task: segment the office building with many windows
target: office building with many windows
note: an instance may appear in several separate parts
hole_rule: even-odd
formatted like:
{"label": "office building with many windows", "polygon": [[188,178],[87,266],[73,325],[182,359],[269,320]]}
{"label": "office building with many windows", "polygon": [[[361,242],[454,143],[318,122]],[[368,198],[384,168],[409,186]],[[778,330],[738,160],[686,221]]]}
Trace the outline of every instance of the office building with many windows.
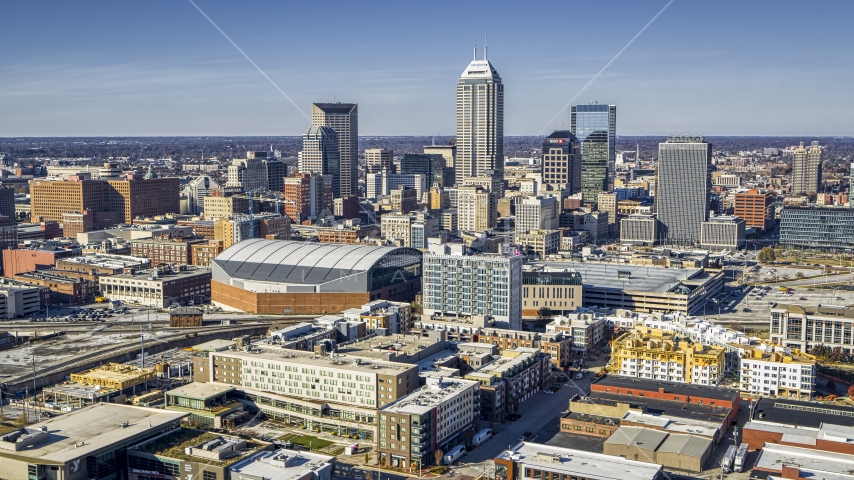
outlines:
{"label": "office building with many windows", "polygon": [[504,90],[500,76],[488,60],[485,48],[483,60],[474,59],[463,72],[458,82],[456,92],[456,115],[457,119],[456,142],[456,153],[454,164],[457,186],[462,185],[465,178],[484,176],[492,177],[495,183],[499,185],[498,191],[492,191],[499,196],[503,195],[504,160],[503,139]]}
{"label": "office building with many windows", "polygon": [[839,347],[846,354],[854,353],[854,337],[852,333],[854,329],[854,307],[825,304],[817,306],[776,304],[771,308],[770,329],[770,339],[772,343],[806,352],[818,346],[827,347],[831,349]]}
{"label": "office building with many windows", "polygon": [[708,220],[711,196],[712,146],[703,137],[681,136],[672,136],[664,143],[659,143],[659,160],[657,170],[655,202],[655,210],[662,224],[663,236],[668,242],[685,245],[695,245],[701,241],[701,224]]}
{"label": "office building with many windows", "polygon": [[353,103],[313,103],[312,108],[312,127],[328,127],[336,131],[339,156],[338,175],[334,186],[335,198],[344,197],[353,195],[358,196],[358,105]]}
{"label": "office building with many windows", "polygon": [[599,192],[608,192],[613,190],[614,184],[616,153],[615,149],[616,133],[616,105],[608,105],[590,104],[571,106],[571,131],[580,142],[581,154],[581,190],[584,202],[597,202]]}
{"label": "office building with many windows", "polygon": [[338,133],[332,128],[328,126],[311,126],[303,136],[303,148],[299,153],[299,174],[310,174],[329,175],[332,180],[332,191],[334,199],[341,197],[340,182],[341,175],[340,168],[341,161],[339,147],[340,141]]}
{"label": "office building with many windows", "polygon": [[572,196],[581,190],[581,144],[572,132],[564,130],[554,132],[544,139],[542,153],[542,183],[548,185],[552,185]]}
{"label": "office building with many windows", "polygon": [[832,251],[846,250],[854,248],[854,209],[841,207],[797,206],[787,206],[782,209],[780,217],[780,245],[791,248],[805,248]]}

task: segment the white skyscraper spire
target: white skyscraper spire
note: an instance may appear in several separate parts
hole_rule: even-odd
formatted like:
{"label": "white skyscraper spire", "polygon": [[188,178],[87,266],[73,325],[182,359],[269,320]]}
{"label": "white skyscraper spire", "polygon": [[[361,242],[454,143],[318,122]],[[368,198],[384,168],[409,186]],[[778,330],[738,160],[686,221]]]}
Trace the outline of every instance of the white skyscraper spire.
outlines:
{"label": "white skyscraper spire", "polygon": [[484,37],[484,53],[483,60],[486,61],[487,61],[487,35],[485,32]]}
{"label": "white skyscraper spire", "polygon": [[457,133],[456,137],[457,155],[455,159],[456,180],[457,186],[462,186],[464,179],[472,177],[490,177],[493,192],[500,198],[503,193],[504,159],[503,144],[503,85],[499,74],[486,58],[485,50],[483,60],[474,59],[461,75],[457,87]]}

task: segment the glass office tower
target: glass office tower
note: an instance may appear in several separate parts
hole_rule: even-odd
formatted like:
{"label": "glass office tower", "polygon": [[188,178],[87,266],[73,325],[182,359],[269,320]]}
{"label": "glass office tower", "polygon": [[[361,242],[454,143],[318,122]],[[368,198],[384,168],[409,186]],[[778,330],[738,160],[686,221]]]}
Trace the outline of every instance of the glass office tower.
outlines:
{"label": "glass office tower", "polygon": [[615,139],[616,105],[609,105],[590,104],[571,106],[571,130],[581,143],[581,191],[585,202],[593,202],[598,201],[598,193],[613,190],[615,169]]}

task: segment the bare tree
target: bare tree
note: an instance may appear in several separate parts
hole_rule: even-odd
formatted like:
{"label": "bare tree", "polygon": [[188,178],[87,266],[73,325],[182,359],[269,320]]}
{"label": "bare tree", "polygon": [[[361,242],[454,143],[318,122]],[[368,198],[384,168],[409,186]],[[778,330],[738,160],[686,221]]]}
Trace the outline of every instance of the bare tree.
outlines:
{"label": "bare tree", "polygon": [[435,458],[435,462],[437,466],[442,464],[442,460],[444,456],[444,452],[440,449],[436,449],[434,456]]}

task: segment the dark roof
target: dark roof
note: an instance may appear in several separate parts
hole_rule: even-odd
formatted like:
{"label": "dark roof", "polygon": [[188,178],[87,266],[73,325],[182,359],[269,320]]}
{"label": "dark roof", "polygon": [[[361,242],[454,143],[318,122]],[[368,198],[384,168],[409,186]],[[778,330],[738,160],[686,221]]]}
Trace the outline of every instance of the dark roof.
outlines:
{"label": "dark roof", "polygon": [[588,397],[572,401],[583,401],[588,403],[612,405],[617,402],[629,403],[632,409],[641,410],[649,414],[677,418],[690,419],[722,424],[731,409],[721,406],[712,407],[707,405],[687,404],[683,402],[660,400],[644,397],[621,395],[610,393],[591,392]]}
{"label": "dark roof", "polygon": [[854,426],[854,408],[813,402],[807,402],[785,399],[775,399],[761,398],[756,405],[753,419],[758,421],[817,428],[823,423],[837,425]]}
{"label": "dark roof", "polygon": [[352,112],[357,106],[357,104],[349,103],[342,103],[314,103],[315,107],[316,106],[327,114],[348,114]]}
{"label": "dark roof", "polygon": [[738,390],[727,388],[683,383],[665,382],[640,378],[612,375],[606,375],[594,381],[594,384],[606,387],[656,392],[663,388],[665,393],[671,393],[679,395],[694,396],[719,400],[731,401],[739,395]]}

